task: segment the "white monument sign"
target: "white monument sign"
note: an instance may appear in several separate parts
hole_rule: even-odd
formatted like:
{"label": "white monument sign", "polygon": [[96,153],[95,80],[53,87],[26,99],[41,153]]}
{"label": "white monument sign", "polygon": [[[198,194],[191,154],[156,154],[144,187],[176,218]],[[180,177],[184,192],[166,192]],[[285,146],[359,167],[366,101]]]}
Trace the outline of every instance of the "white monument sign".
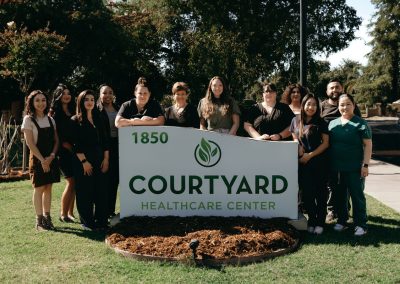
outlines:
{"label": "white monument sign", "polygon": [[143,216],[253,216],[265,218],[282,217],[297,219],[297,199],[298,193],[297,170],[297,142],[274,142],[258,141],[247,138],[188,128],[160,126],[156,127],[135,127],[119,128],[119,137],[121,219],[132,215]]}

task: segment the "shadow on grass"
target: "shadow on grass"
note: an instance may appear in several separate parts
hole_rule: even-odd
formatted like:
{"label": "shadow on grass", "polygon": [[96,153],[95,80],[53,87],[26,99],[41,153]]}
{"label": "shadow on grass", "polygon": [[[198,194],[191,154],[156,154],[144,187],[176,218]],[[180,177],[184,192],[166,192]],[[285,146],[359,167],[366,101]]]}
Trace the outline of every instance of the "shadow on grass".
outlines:
{"label": "shadow on grass", "polygon": [[58,233],[71,234],[81,237],[96,241],[104,242],[106,234],[106,232],[95,231],[91,231],[83,230],[80,226],[77,228],[73,227],[69,227],[63,226],[65,227],[56,227],[56,232]]}
{"label": "shadow on grass", "polygon": [[303,233],[302,238],[303,244],[336,244],[354,246],[371,246],[378,247],[382,244],[400,244],[400,220],[389,219],[378,216],[369,216],[368,231],[367,235],[360,237],[354,236],[353,224],[350,224],[349,228],[343,232],[337,232],[333,230],[333,224],[327,225],[323,234],[319,236]]}

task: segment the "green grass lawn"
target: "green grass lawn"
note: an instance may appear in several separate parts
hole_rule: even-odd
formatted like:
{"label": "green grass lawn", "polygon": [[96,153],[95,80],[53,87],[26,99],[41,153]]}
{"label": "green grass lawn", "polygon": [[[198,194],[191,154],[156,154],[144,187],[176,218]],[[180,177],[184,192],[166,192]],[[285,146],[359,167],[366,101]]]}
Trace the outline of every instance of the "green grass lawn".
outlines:
{"label": "green grass lawn", "polygon": [[57,232],[37,232],[34,228],[35,217],[31,200],[32,189],[28,180],[23,182],[5,183],[0,184],[0,283],[35,283],[39,282],[60,283],[195,283],[321,283],[400,283],[400,215],[372,198],[368,198],[369,230],[368,235],[360,239],[353,238],[351,229],[343,233],[335,233],[330,224],[322,236],[303,235],[303,243],[297,252],[260,263],[239,267],[226,266],[220,269],[204,268],[167,263],[153,262],[143,262],[127,259],[113,252],[104,244],[104,234],[82,231],[79,224],[65,224],[58,221],[60,196],[64,187],[64,182],[57,184],[53,189],[52,213]]}

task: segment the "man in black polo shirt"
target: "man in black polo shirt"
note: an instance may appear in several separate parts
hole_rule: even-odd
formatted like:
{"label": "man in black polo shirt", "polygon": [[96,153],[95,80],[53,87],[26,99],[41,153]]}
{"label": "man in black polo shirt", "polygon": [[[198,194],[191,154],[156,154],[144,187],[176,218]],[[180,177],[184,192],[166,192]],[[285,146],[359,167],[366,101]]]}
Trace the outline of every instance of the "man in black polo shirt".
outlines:
{"label": "man in black polo shirt", "polygon": [[[321,116],[329,125],[329,122],[341,116],[338,107],[338,102],[339,98],[343,93],[343,87],[341,83],[338,79],[333,79],[329,81],[326,91],[328,98],[321,103]],[[327,220],[329,222],[333,220],[336,216],[336,197],[331,185],[333,181],[332,177],[330,177],[327,185],[329,194],[328,199],[327,205],[328,209]],[[356,104],[354,112],[357,115],[361,117],[361,113],[359,109]]]}

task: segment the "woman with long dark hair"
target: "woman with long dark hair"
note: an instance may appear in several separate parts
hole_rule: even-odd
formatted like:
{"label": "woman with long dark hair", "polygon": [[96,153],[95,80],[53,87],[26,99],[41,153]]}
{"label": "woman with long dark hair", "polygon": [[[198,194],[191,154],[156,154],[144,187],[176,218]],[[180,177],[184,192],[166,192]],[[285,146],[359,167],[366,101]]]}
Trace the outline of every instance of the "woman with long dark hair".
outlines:
{"label": "woman with long dark hair", "polygon": [[318,99],[312,94],[308,94],[302,99],[300,118],[297,117],[293,118],[290,128],[294,141],[299,142],[299,185],[305,208],[308,215],[308,232],[318,234],[322,234],[324,229],[326,211],[327,191],[325,186],[327,177],[326,160],[326,151],[329,146],[329,138],[327,124],[320,116],[320,109]]}
{"label": "woman with long dark hair", "polygon": [[53,183],[60,181],[60,176],[56,158],[56,154],[59,144],[55,121],[48,116],[49,104],[47,96],[39,90],[36,90],[31,92],[27,98],[25,111],[26,115],[23,120],[21,129],[24,133],[25,139],[30,150],[29,163],[29,173],[34,190],[33,195],[33,202],[36,214],[36,228],[38,231],[53,230],[54,228],[50,214],[51,204],[51,193]]}
{"label": "woman with long dark hair", "polygon": [[63,84],[59,84],[54,92],[53,100],[51,108],[51,113],[57,125],[60,146],[57,153],[60,169],[66,180],[66,185],[61,198],[61,211],[59,220],[62,222],[74,222],[75,220],[74,212],[75,194],[75,180],[73,174],[74,160],[76,158],[73,152],[73,132],[74,126],[71,118],[75,113],[76,103],[75,105],[75,100],[67,86]]}
{"label": "woman with long dark hair", "polygon": [[83,228],[87,230],[102,230],[106,229],[108,224],[107,181],[107,173],[109,166],[109,140],[106,127],[96,107],[94,90],[85,90],[79,94],[77,101],[76,115],[72,119],[75,123],[74,149],[78,159],[75,166],[76,192],[77,206]]}
{"label": "woman with long dark hair", "polygon": [[223,78],[215,75],[210,81],[204,98],[200,100],[198,107],[198,112],[200,119],[200,129],[235,135],[239,127],[240,119],[240,110],[235,100],[230,96],[228,87]]}

